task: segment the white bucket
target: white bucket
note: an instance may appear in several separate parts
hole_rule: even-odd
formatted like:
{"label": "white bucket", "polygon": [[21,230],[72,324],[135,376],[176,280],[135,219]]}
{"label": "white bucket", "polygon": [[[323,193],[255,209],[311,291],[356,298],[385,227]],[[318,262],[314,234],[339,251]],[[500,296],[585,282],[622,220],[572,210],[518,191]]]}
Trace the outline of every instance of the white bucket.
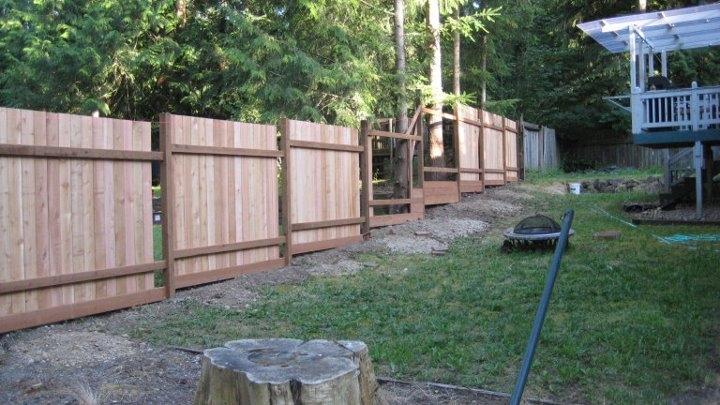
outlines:
{"label": "white bucket", "polygon": [[569,190],[570,194],[578,195],[581,194],[581,183],[569,183]]}

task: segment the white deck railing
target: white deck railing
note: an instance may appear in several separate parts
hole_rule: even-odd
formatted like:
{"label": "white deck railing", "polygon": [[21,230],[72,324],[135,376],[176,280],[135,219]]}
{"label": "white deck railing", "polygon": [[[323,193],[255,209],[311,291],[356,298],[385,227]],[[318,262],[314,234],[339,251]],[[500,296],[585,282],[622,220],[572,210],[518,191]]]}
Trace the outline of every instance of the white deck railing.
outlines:
{"label": "white deck railing", "polygon": [[[649,91],[643,93],[635,94],[639,105],[633,107],[633,121],[640,121],[639,129],[643,131],[664,129],[673,130],[697,131],[720,126],[720,86],[694,87],[686,89],[680,89]],[[638,128],[637,122],[633,122],[633,127]]]}

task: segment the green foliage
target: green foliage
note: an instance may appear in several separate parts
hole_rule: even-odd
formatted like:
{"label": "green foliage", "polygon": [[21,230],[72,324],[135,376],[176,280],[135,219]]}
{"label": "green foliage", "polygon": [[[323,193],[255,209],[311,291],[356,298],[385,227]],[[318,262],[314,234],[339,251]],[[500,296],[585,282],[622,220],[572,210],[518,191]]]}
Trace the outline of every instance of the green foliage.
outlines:
{"label": "green foliage", "polygon": [[[187,0],[185,14],[178,14],[176,0],[128,0],[120,3],[112,0],[0,0],[0,105],[65,112],[86,113],[96,110],[108,116],[136,119],[153,119],[160,111],[270,123],[282,116],[351,125],[368,116],[395,116],[397,93],[394,65],[392,2],[377,0],[253,0]],[[577,22],[633,12],[638,1],[543,0],[529,1],[489,0],[485,1],[441,0],[443,19],[443,54],[445,89],[451,88],[452,32],[462,33],[462,96],[447,99],[476,105],[482,82],[487,80],[489,99],[486,107],[495,112],[556,127],[560,138],[573,139],[628,132],[629,121],[622,113],[602,101],[602,96],[627,93],[629,64],[625,55],[610,55],[575,27]],[[410,107],[429,98],[428,74],[430,34],[426,24],[427,1],[407,0],[406,21],[407,83]],[[675,84],[688,86],[695,79],[701,84],[715,84],[720,74],[720,53],[717,49],[670,54],[670,68]],[[695,4],[691,1],[661,0],[648,2],[651,10]],[[481,53],[487,52],[488,70],[481,69]],[[459,20],[453,17],[455,9],[462,11]]]}

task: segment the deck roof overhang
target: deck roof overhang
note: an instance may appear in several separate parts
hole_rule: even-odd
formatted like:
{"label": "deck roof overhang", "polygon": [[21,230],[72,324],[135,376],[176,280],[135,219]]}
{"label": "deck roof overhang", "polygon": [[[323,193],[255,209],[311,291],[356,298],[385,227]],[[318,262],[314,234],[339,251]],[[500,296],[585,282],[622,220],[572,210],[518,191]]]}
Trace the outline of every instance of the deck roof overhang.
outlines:
{"label": "deck roof overhang", "polygon": [[713,46],[720,45],[720,2],[706,5],[622,16],[581,23],[577,26],[612,53],[630,52],[629,37],[632,29],[649,50],[656,53]]}

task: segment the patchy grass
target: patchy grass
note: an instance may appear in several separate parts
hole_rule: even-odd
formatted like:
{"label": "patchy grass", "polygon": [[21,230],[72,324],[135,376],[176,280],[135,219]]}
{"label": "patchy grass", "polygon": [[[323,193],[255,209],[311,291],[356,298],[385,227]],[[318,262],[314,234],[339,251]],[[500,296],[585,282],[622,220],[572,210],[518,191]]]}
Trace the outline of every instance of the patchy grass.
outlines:
{"label": "patchy grass", "polygon": [[662,170],[659,166],[650,168],[642,169],[624,168],[610,171],[594,170],[567,173],[559,169],[542,171],[534,170],[530,170],[526,171],[526,182],[532,184],[546,184],[550,183],[576,181],[580,179],[599,179],[603,180],[619,178],[640,180],[645,179],[650,176],[662,176]]}
{"label": "patchy grass", "polygon": [[[504,254],[499,251],[500,237],[498,233],[482,238],[466,238],[455,242],[446,256],[366,256],[381,265],[353,276],[311,279],[300,285],[282,285],[266,289],[262,301],[242,312],[186,302],[165,318],[144,321],[133,329],[132,336],[161,344],[207,347],[242,337],[278,336],[304,338],[359,339],[368,342],[379,375],[461,384],[509,392],[514,382],[549,263],[551,254],[527,253]],[[575,208],[574,236],[559,275],[527,388],[533,394],[567,400],[617,403],[660,402],[691,388],[716,384],[717,347],[720,297],[719,244],[670,246],[659,243],[653,235],[720,232],[718,227],[652,227],[630,228],[600,212],[600,207],[619,217],[622,201],[647,198],[638,194],[587,194],[579,196],[552,196],[537,191],[533,200],[536,210],[559,218],[566,206]],[[594,232],[616,228],[623,233],[619,241],[599,241],[592,238]]]}

